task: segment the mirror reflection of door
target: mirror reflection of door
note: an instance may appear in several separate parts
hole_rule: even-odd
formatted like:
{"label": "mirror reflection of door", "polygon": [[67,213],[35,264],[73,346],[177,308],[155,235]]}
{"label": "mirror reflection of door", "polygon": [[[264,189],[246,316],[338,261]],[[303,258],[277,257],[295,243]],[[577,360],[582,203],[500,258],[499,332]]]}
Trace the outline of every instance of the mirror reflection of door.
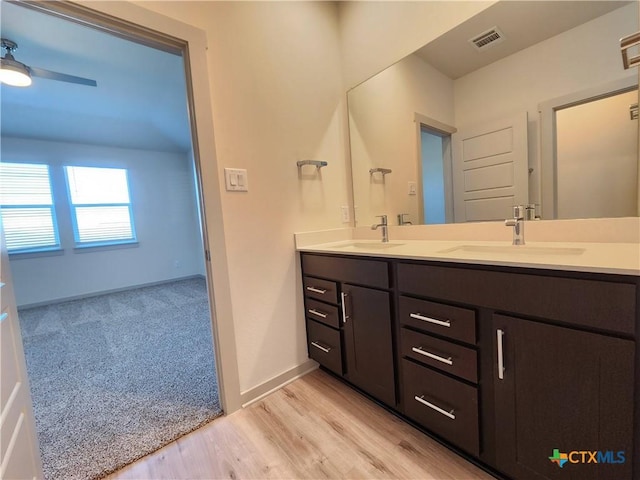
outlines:
{"label": "mirror reflection of door", "polygon": [[528,173],[528,147],[527,112],[521,112],[512,116],[459,128],[457,133],[453,135],[453,162],[452,166],[454,210],[455,222],[486,221],[504,220],[510,216],[514,205],[529,204]]}
{"label": "mirror reflection of door", "polygon": [[630,107],[638,102],[638,90],[633,90],[556,110],[556,146],[557,218],[563,219],[576,218],[626,217],[638,215],[638,124],[637,117],[632,118]]}

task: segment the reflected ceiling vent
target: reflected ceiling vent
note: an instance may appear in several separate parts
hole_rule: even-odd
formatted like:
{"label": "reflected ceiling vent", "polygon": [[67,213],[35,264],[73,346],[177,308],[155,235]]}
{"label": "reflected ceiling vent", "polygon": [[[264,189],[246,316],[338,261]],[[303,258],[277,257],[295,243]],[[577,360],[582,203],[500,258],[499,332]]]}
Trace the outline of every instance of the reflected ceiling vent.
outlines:
{"label": "reflected ceiling vent", "polygon": [[472,44],[473,44],[478,51],[483,51],[503,41],[506,36],[496,26],[468,40]]}

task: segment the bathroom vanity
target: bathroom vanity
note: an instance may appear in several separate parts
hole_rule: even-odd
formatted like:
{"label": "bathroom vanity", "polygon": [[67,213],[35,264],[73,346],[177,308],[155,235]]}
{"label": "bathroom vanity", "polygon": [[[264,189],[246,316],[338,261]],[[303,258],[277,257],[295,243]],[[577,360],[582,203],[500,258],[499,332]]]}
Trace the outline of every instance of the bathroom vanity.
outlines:
{"label": "bathroom vanity", "polygon": [[[602,243],[535,247],[515,252],[504,246],[409,241],[385,246],[377,242],[347,242],[300,248],[309,356],[329,370],[444,443],[509,479],[630,479],[640,476],[640,402],[634,400],[640,387],[636,335],[639,321],[640,285],[637,256],[625,257],[624,247],[633,254],[633,246],[609,246],[619,251],[608,256]],[[557,449],[559,461],[551,461]]]}

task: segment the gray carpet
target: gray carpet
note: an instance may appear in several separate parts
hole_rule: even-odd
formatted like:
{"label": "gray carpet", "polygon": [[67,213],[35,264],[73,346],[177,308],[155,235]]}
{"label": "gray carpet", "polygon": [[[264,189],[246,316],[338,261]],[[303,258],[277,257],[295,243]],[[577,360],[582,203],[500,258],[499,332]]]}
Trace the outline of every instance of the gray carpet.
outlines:
{"label": "gray carpet", "polygon": [[204,279],[189,279],[176,282],[46,306],[20,310],[19,315],[46,479],[78,479],[99,478],[151,452],[200,426],[221,414],[216,380],[206,287]]}

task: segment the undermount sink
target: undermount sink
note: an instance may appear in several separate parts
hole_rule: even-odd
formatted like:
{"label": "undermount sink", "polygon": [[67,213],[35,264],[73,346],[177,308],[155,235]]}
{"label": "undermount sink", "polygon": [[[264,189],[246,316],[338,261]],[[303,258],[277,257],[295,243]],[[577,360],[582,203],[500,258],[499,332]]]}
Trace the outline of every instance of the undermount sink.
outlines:
{"label": "undermount sink", "polygon": [[334,247],[337,248],[343,248],[364,249],[368,250],[375,249],[386,249],[404,245],[403,243],[397,243],[389,242],[385,243],[380,241],[381,242],[352,242]]}
{"label": "undermount sink", "polygon": [[517,245],[494,246],[478,245],[463,245],[439,251],[438,253],[451,253],[455,252],[464,253],[477,253],[500,254],[517,255],[521,254],[526,255],[540,256],[551,255],[581,255],[586,250],[582,248],[562,247],[549,247],[539,246]]}

